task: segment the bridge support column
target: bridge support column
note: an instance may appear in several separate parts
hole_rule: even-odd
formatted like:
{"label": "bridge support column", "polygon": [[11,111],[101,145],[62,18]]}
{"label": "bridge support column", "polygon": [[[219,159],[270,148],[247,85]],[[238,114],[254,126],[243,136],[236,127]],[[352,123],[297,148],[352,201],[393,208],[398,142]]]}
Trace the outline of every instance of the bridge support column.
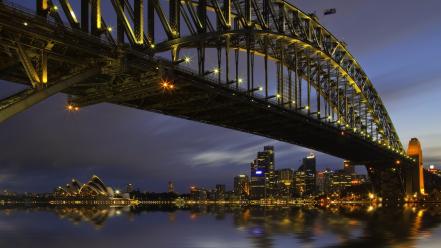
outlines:
{"label": "bridge support column", "polygon": [[85,32],[89,32],[89,18],[90,14],[89,13],[89,1],[91,0],[81,0],[81,29]]}
{"label": "bridge support column", "polygon": [[75,84],[100,73],[100,68],[93,68],[70,76],[62,79],[52,84],[47,87],[39,89],[27,89],[7,98],[0,100],[0,124],[15,115],[46,99],[51,96]]}
{"label": "bridge support column", "polygon": [[412,158],[415,159],[416,163],[409,165],[406,169],[406,194],[409,196],[420,196],[425,194],[424,180],[423,163],[423,159],[421,145],[417,138],[412,138],[409,142],[407,154]]}
{"label": "bridge support column", "polygon": [[401,168],[397,167],[393,164],[372,164],[366,166],[371,181],[375,192],[378,196],[382,198],[383,203],[388,204],[400,203],[404,201],[404,185]]}
{"label": "bridge support column", "polygon": [[91,3],[92,3],[91,6],[91,30],[92,34],[99,36],[101,34],[102,28],[101,6],[101,0],[92,0]]}
{"label": "bridge support column", "polygon": [[49,4],[48,0],[38,0],[36,1],[37,5],[36,7],[37,11],[37,15],[45,17],[48,15],[49,11]]}

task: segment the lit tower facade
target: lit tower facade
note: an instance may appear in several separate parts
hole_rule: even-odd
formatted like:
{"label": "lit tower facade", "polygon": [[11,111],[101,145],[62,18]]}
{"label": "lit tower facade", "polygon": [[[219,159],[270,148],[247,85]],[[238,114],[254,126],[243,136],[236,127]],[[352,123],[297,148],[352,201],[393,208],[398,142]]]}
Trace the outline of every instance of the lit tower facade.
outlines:
{"label": "lit tower facade", "polygon": [[274,153],[274,146],[265,146],[263,152],[258,152],[257,157],[251,164],[251,179],[250,186],[251,190],[250,194],[252,199],[260,199],[272,196],[275,188],[275,176]]}
{"label": "lit tower facade", "polygon": [[303,158],[303,161],[301,166],[299,167],[298,172],[304,172],[305,176],[305,185],[304,194],[308,195],[312,195],[316,193],[316,158],[314,154],[315,153],[310,153],[307,157]]}
{"label": "lit tower facade", "polygon": [[281,169],[276,171],[276,178],[277,186],[276,184],[277,190],[277,195],[282,197],[286,197],[290,198],[293,193],[292,189],[294,185],[294,173],[292,169],[286,168],[285,169]]}
{"label": "lit tower facade", "polygon": [[174,193],[174,185],[173,181],[169,181],[168,184],[168,192],[170,193]]}
{"label": "lit tower facade", "polygon": [[128,183],[130,184],[127,184],[126,189],[126,193],[132,193],[130,192],[134,191],[134,187],[132,183]]}
{"label": "lit tower facade", "polygon": [[216,187],[215,196],[216,200],[223,200],[225,196],[226,187],[225,184],[217,184]]}
{"label": "lit tower facade", "polygon": [[423,159],[421,145],[417,138],[412,138],[409,143],[407,153],[411,158],[416,159],[417,165],[415,168],[411,168],[407,174],[406,179],[406,190],[408,193],[412,192],[412,194],[416,193],[421,194],[425,194],[424,185]]}
{"label": "lit tower facade", "polygon": [[344,165],[343,169],[346,174],[350,175],[355,174],[355,168],[351,163],[350,161],[346,160],[344,160]]}
{"label": "lit tower facade", "polygon": [[248,176],[244,174],[237,175],[239,176],[234,177],[234,194],[241,197],[248,197],[250,193],[250,187],[249,178]]}

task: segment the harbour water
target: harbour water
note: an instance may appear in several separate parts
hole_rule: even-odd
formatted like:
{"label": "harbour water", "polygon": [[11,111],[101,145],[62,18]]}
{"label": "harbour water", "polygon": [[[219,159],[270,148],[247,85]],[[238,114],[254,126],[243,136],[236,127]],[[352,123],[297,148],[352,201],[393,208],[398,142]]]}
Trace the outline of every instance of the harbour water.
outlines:
{"label": "harbour water", "polygon": [[99,207],[76,208],[64,207],[34,207],[0,206],[0,247],[110,247],[205,247],[369,247],[440,247],[441,239],[441,207],[437,205],[404,206],[389,208],[381,208],[365,205],[347,205],[322,208],[309,207],[243,207],[221,206],[193,206],[188,208],[145,206],[119,208]]}

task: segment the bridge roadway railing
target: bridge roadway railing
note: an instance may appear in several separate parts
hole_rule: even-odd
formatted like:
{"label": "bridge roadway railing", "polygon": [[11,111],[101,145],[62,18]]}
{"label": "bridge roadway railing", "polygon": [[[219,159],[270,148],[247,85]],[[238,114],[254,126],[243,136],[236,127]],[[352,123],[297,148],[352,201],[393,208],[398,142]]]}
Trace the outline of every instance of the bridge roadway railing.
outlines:
{"label": "bridge roadway railing", "polygon": [[67,32],[73,33],[78,36],[85,40],[88,40],[92,42],[99,42],[103,45],[109,46],[114,46],[115,44],[110,42],[110,41],[102,36],[95,36],[81,30],[72,28],[64,23],[60,23],[56,21],[54,17],[50,16],[44,17],[37,15],[34,10],[25,7],[12,1],[8,0],[0,0],[0,7],[7,7],[9,12],[15,13],[19,15],[24,16],[30,21],[28,25],[32,25],[33,20],[41,22],[45,22],[51,26],[55,26],[57,31],[62,32],[62,31]]}

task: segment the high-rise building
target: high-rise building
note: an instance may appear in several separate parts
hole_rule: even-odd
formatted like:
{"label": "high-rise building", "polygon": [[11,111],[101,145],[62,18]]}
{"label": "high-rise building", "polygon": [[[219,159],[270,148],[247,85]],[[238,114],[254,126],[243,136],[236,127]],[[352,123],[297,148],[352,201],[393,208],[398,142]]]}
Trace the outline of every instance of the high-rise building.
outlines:
{"label": "high-rise building", "polygon": [[364,184],[369,183],[369,179],[368,179],[367,175],[359,174],[353,174],[352,177],[352,186]]}
{"label": "high-rise building", "polygon": [[294,173],[294,195],[297,197],[302,197],[305,195],[306,187],[306,173],[303,171],[297,171],[295,172]]}
{"label": "high-rise building", "polygon": [[316,172],[316,158],[315,154],[311,152],[311,153],[302,160],[302,164],[299,169],[299,170],[304,171],[310,171],[314,173]]}
{"label": "high-rise building", "polygon": [[345,173],[351,175],[351,174],[355,174],[355,168],[351,163],[350,161],[346,160],[344,160],[343,164],[343,169]]}
{"label": "high-rise building", "polygon": [[280,197],[291,197],[293,193],[294,181],[294,174],[293,170],[288,168],[283,168],[285,169],[276,170],[276,194]]}
{"label": "high-rise building", "polygon": [[216,187],[215,196],[216,200],[223,200],[225,195],[225,188],[226,190],[225,184],[217,184]]}
{"label": "high-rise building", "polygon": [[243,197],[248,197],[250,193],[250,185],[249,178],[248,176],[244,174],[241,174],[235,177],[234,178],[234,193],[236,196]]}
{"label": "high-rise building", "polygon": [[317,189],[317,193],[322,194],[327,194],[331,192],[331,179],[334,173],[335,172],[327,168],[323,171],[321,171],[317,172],[316,181]]}
{"label": "high-rise building", "polygon": [[315,153],[310,153],[307,157],[303,158],[302,164],[299,168],[298,171],[303,171],[305,174],[305,187],[304,194],[307,195],[312,195],[316,193],[316,158],[314,154]]}
{"label": "high-rise building", "polygon": [[134,191],[134,188],[133,184],[129,183],[128,185],[127,183],[126,189],[126,193],[130,193],[130,192]]}
{"label": "high-rise building", "polygon": [[428,171],[433,174],[441,176],[441,170],[437,168],[438,167],[434,165],[430,165]]}
{"label": "high-rise building", "polygon": [[331,192],[341,192],[345,189],[352,186],[353,185],[352,181],[353,177],[353,175],[347,174],[345,170],[343,169],[344,170],[339,170],[332,174],[331,177]]}
{"label": "high-rise building", "polygon": [[173,181],[169,181],[168,184],[168,192],[170,193],[174,193],[174,185]]}
{"label": "high-rise building", "polygon": [[250,195],[252,199],[260,199],[269,197],[273,196],[274,191],[275,187],[275,170],[274,157],[274,146],[265,146],[263,151],[257,153],[257,157],[251,164],[251,179],[250,184],[251,188]]}
{"label": "high-rise building", "polygon": [[198,201],[203,201],[207,200],[208,195],[208,191],[204,189],[198,188],[194,186],[193,185],[190,189],[190,196],[191,200]]}

